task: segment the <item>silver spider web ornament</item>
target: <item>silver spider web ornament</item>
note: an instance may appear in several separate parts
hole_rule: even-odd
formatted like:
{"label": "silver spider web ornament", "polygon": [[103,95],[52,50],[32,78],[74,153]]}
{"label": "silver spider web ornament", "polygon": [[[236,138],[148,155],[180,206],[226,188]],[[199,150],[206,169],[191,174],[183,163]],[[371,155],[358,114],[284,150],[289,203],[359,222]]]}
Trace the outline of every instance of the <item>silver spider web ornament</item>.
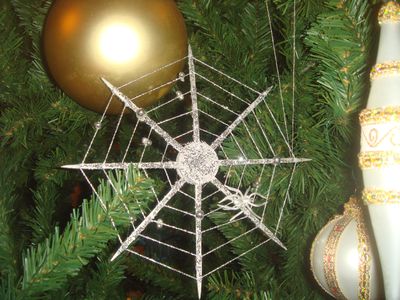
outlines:
{"label": "silver spider web ornament", "polygon": [[[246,85],[194,57],[189,46],[188,56],[118,88],[106,79],[102,79],[112,93],[111,101],[115,98],[122,102],[125,107],[118,120],[103,162],[88,163],[96,138],[104,129],[105,113],[95,127],[95,134],[81,164],[63,166],[70,169],[79,169],[96,192],[86,172],[90,170],[100,170],[110,183],[109,170],[119,169],[126,170],[130,165],[139,169],[148,177],[157,178],[163,177],[167,187],[160,192],[153,191],[156,202],[150,210],[142,209],[140,213],[141,219],[135,221],[135,216],[126,208],[127,212],[131,217],[132,231],[124,239],[119,235],[121,245],[112,258],[113,260],[126,251],[196,280],[199,298],[201,297],[202,279],[271,240],[281,247],[287,249],[276,235],[281,221],[283,209],[289,198],[289,191],[296,165],[309,159],[296,158],[288,141],[288,134],[282,131],[266,100],[270,89],[260,93]],[[188,73],[181,72],[175,80],[150,89],[147,94],[174,83],[180,83],[182,87],[173,98],[146,111],[135,105],[123,92],[124,87],[173,65],[183,60],[188,60]],[[274,199],[281,204],[279,220],[266,219],[267,205],[271,198],[278,168],[284,168],[285,164],[289,166],[286,178],[282,179],[287,181],[287,191],[282,199]],[[127,108],[136,114],[136,120],[131,127],[131,137],[119,161],[112,161],[111,149],[118,138],[119,131],[123,131],[123,118],[130,118],[123,113]],[[246,239],[260,241],[250,246],[248,250],[235,257],[229,250],[230,244]],[[141,240],[157,246],[141,253],[132,249],[132,244]],[[223,230],[240,223],[247,229],[232,238]],[[279,147],[284,146],[287,157],[280,157],[273,140],[280,139]],[[238,111],[229,106],[234,101],[240,101],[243,111]],[[258,181],[264,181],[269,188],[265,191],[259,191]],[[273,133],[264,128],[266,120],[275,128]],[[164,111],[171,113],[166,120],[157,120]],[[227,257],[225,262],[215,266],[216,258]],[[211,72],[220,78],[222,83],[210,79]],[[183,99],[190,99],[190,108],[184,108]],[[232,89],[241,91],[247,98],[240,97]],[[194,269],[184,262],[194,260]],[[211,261],[207,266],[203,263],[207,258]],[[260,133],[257,138],[253,135],[254,130]],[[178,242],[173,238],[177,235],[181,237]],[[160,159],[154,160],[155,155]]]}

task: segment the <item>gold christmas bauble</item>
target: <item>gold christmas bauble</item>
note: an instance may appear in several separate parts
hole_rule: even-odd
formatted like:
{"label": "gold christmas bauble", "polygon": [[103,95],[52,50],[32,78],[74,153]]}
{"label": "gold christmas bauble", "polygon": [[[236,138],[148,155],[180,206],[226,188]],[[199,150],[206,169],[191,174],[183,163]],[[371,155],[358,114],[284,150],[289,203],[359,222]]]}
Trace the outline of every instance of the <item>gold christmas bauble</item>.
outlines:
{"label": "gold christmas bauble", "polygon": [[[185,57],[187,53],[187,33],[183,18],[173,0],[56,0],[49,11],[43,32],[44,55],[50,72],[56,82],[68,95],[81,105],[89,109],[99,112],[103,112],[111,95],[110,91],[103,84],[101,77],[105,78],[115,86],[122,86],[151,72]],[[124,87],[120,90],[131,98],[141,95],[176,78],[185,64],[181,61]],[[133,101],[140,107],[146,107],[154,103],[170,90],[170,84],[138,98]],[[116,114],[120,112],[123,106],[117,99],[113,99],[107,113]]]}
{"label": "gold christmas bauble", "polygon": [[329,294],[336,299],[363,299],[367,300],[378,299],[382,299],[383,289],[382,281],[377,257],[372,248],[367,230],[359,203],[354,197],[345,205],[345,214],[337,216],[321,229],[314,241],[312,246],[310,258],[311,262],[311,269],[316,280],[321,287]]}

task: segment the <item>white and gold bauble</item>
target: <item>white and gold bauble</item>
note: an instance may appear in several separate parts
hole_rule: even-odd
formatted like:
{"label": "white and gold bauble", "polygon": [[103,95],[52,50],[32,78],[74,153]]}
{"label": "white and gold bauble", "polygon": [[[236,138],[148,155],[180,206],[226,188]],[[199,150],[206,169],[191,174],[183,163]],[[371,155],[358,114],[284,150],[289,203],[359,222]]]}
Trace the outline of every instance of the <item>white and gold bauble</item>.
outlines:
{"label": "white and gold bauble", "polygon": [[362,129],[361,140],[361,151],[359,155],[359,161],[363,174],[364,184],[363,199],[367,205],[382,267],[386,299],[395,300],[400,299],[400,237],[399,233],[400,223],[400,4],[391,1],[384,4],[379,13],[379,21],[381,29],[377,61],[371,72],[371,88],[367,107],[360,115],[360,121]]}
{"label": "white and gold bauble", "polygon": [[314,241],[312,246],[310,258],[311,264],[311,269],[315,278],[318,283],[328,294],[337,299],[382,299],[383,288],[381,282],[380,271],[376,257],[371,249],[371,245],[360,206],[356,198],[351,198],[349,202],[345,205],[345,211],[343,215],[337,216],[321,229]]}

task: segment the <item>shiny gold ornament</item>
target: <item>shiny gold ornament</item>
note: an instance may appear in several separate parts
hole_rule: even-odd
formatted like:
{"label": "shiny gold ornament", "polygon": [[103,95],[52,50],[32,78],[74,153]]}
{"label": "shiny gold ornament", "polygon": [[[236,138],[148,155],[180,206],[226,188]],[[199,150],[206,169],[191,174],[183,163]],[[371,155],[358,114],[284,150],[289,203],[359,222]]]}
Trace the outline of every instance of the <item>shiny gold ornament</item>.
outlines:
{"label": "shiny gold ornament", "polygon": [[[44,28],[44,53],[50,73],[62,89],[72,98],[85,107],[98,112],[104,112],[110,96],[109,91],[99,78],[104,77],[116,86],[121,86],[155,70],[185,57],[187,53],[187,34],[183,18],[173,0],[119,0],[115,1],[101,0],[56,0],[50,10]],[[120,90],[132,99],[176,78],[183,67],[184,61],[182,60],[165,68],[161,71],[141,79],[122,88]],[[154,103],[169,91],[171,83],[133,100],[139,107],[145,107]],[[122,105],[118,100],[113,99],[107,113],[116,114],[121,111]]]}

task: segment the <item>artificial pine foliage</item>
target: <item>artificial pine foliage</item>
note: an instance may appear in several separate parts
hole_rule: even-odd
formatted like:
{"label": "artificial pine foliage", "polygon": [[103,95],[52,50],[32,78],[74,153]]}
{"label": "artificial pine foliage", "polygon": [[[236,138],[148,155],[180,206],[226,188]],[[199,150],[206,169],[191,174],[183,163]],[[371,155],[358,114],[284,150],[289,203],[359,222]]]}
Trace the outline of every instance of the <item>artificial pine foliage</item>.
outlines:
{"label": "artificial pine foliage", "polygon": [[[310,277],[309,250],[316,233],[359,186],[355,160],[358,141],[357,114],[365,103],[372,46],[377,40],[374,27],[377,1],[353,0],[297,0],[295,33],[293,23],[293,0],[178,0],[178,4],[186,20],[191,45],[196,56],[260,91],[272,85],[274,89],[268,101],[282,127],[290,130],[292,114],[294,118],[294,131],[287,133],[295,138],[294,148],[297,156],[311,158],[312,162],[299,166],[294,176],[289,203],[286,207],[279,234],[289,250],[284,251],[269,242],[206,280],[203,299],[321,299],[325,297]],[[78,161],[82,158],[98,115],[81,108],[61,92],[54,84],[46,71],[41,50],[41,33],[44,20],[52,0],[3,0],[0,5],[0,173],[0,299],[126,299],[129,291],[139,290],[144,299],[196,299],[194,283],[180,276],[132,256],[124,255],[115,262],[108,261],[118,243],[108,215],[112,215],[120,227],[127,218],[109,184],[99,181],[97,190],[107,204],[107,211],[102,208],[96,196],[87,191],[80,173],[59,169],[61,165]],[[112,173],[113,184],[120,186],[133,212],[138,212],[136,199],[145,207],[154,204],[150,187],[163,188],[157,179],[144,180],[141,174],[131,168],[128,179],[118,173]],[[273,188],[274,198],[268,212],[272,218],[279,213],[279,200],[286,196],[287,172],[278,170],[279,183]],[[225,255],[240,254],[258,240],[231,244]],[[80,197],[87,199],[76,209],[72,210],[71,194],[77,184],[82,185]],[[243,229],[239,226],[223,230],[213,238],[224,239],[235,236]],[[275,132],[267,111],[257,110],[269,132]],[[105,148],[107,135],[105,130],[93,149]],[[222,223],[228,217],[222,213],[206,222]],[[295,111],[291,110],[293,74],[295,79]],[[129,132],[122,130],[119,142],[129,141]],[[136,251],[151,251],[142,245]],[[288,116],[289,124],[284,124],[283,114]],[[251,147],[237,135],[239,143]],[[260,189],[265,189],[268,181],[263,180]],[[231,102],[234,107],[240,109],[240,102]],[[297,49],[293,56],[293,41]],[[273,45],[278,62],[274,60]],[[261,133],[254,131],[254,139]],[[266,16],[270,12],[271,24]],[[279,82],[277,72],[282,76]]]}

